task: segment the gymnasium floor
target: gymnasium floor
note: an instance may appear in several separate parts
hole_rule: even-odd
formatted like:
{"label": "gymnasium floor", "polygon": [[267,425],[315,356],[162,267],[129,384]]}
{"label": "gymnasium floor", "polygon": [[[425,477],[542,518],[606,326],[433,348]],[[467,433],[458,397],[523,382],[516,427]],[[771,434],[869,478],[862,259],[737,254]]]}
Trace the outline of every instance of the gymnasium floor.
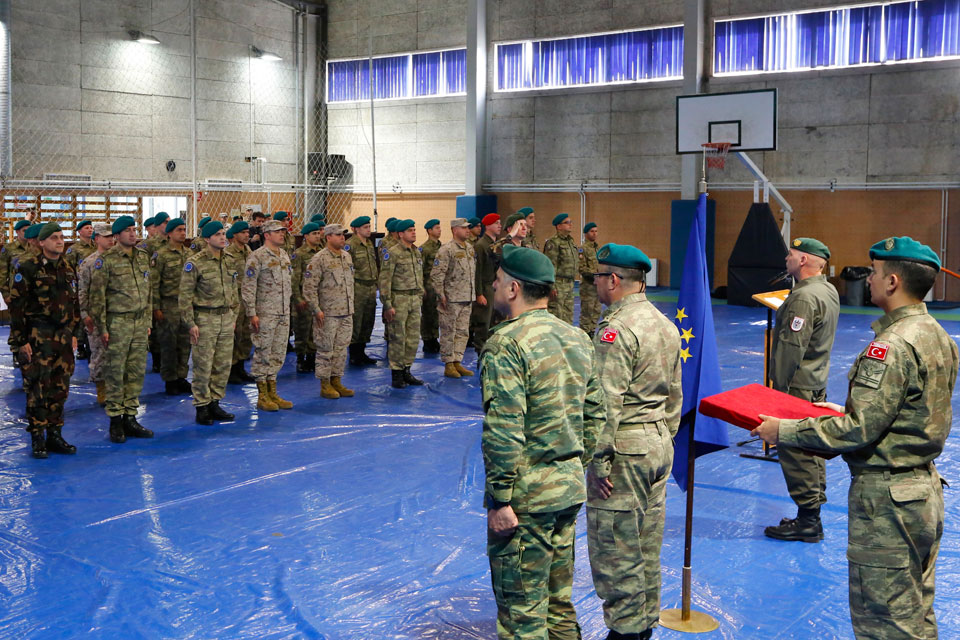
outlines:
{"label": "gymnasium floor", "polygon": [[[253,412],[256,388],[230,386],[224,407],[238,414],[236,422],[203,428],[194,423],[189,397],[165,397],[158,374],[147,374],[141,420],[157,437],[116,446],[107,440],[105,415],[96,405],[85,362],[79,363],[68,404],[66,438],[80,448],[77,456],[32,460],[22,428],[24,400],[5,345],[0,358],[0,549],[0,638],[322,638],[334,640],[495,638],[495,608],[484,551],[483,468],[480,452],[480,394],[477,379],[445,380],[438,356],[418,360],[413,371],[429,383],[420,389],[392,390],[386,368],[349,369],[344,381],[359,392],[354,399],[323,400],[313,376],[294,374],[290,355],[278,388],[296,407],[273,415]],[[720,620],[720,629],[701,638],[810,639],[853,638],[848,619],[845,548],[847,471],[840,458],[828,463],[828,503],[822,512],[827,539],[819,545],[766,540],[762,528],[794,512],[776,464],[738,457],[751,446],[723,451],[698,459],[694,539],[694,604]],[[714,310],[725,389],[760,379],[765,311],[717,305]],[[960,638],[960,507],[955,490],[946,492],[947,520],[940,555],[937,606],[942,638]],[[871,310],[843,309],[828,388],[831,400],[843,402],[847,367],[870,338]],[[663,606],[679,607],[684,495],[670,484],[663,555]],[[605,638],[600,603],[592,589],[582,517],[578,531],[574,597],[586,640]],[[960,454],[954,437],[939,460],[940,472],[957,486],[960,480]],[[939,315],[954,339],[960,336],[960,314]],[[653,295],[672,318],[675,292]],[[384,355],[379,326],[371,354]],[[731,442],[743,440],[747,433],[731,426]],[[662,628],[654,638],[688,637]],[[471,350],[464,365],[475,367]]]}

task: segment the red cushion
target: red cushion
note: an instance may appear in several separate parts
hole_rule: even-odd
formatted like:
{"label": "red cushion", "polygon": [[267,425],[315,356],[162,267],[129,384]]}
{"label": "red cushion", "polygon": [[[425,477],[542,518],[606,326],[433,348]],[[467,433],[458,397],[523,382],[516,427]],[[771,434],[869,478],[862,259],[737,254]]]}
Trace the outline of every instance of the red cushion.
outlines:
{"label": "red cushion", "polygon": [[755,383],[710,396],[701,400],[698,411],[704,415],[720,419],[745,429],[752,430],[761,424],[760,414],[787,419],[796,419],[828,415],[833,416],[845,415],[828,408],[814,406],[811,402],[801,399],[759,384]]}

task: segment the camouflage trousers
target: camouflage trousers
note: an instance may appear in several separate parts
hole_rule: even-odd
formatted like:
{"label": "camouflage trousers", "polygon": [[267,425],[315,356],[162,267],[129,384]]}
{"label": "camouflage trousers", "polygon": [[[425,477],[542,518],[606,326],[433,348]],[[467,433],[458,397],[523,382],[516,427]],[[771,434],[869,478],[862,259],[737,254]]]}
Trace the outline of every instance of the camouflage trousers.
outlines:
{"label": "camouflage trousers", "polygon": [[177,298],[170,298],[162,300],[163,321],[154,323],[159,329],[158,342],[164,353],[160,360],[162,381],[169,382],[186,378],[189,371],[189,362],[191,347],[188,329],[181,319]]}
{"label": "camouflage trousers", "polygon": [[848,495],[848,539],[849,603],[853,628],[857,639],[907,640],[938,637],[937,624],[934,611],[935,569],[944,523],[944,505],[941,478],[931,463],[927,466],[904,471],[854,472]]}
{"label": "camouflage trousers", "polygon": [[355,281],[354,290],[354,305],[353,324],[351,344],[366,344],[370,341],[376,318],[376,307],[377,285],[375,281],[368,283],[360,281]]}
{"label": "camouflage trousers", "polygon": [[106,350],[103,344],[99,331],[90,332],[85,329],[88,339],[88,343],[90,348],[89,371],[90,381],[95,382],[104,382],[103,368],[106,354]]}
{"label": "camouflage trousers", "polygon": [[135,415],[139,406],[139,397],[143,386],[148,345],[148,334],[151,324],[150,314],[145,311],[132,313],[114,314],[108,313],[106,331],[109,335],[109,342],[106,349],[106,360],[104,366],[104,378],[106,402],[106,414],[111,417],[122,415]]}
{"label": "camouflage trousers", "polygon": [[498,537],[488,531],[487,550],[491,571],[492,585],[498,609],[497,630],[499,640],[580,640],[581,632],[571,599],[574,561],[575,523],[580,504],[559,511],[540,513],[516,513],[520,525],[511,537]]}
{"label": "camouflage trousers", "polygon": [[314,316],[308,309],[302,312],[294,311],[294,325],[295,347],[297,355],[303,355],[317,352],[317,346],[314,335]]}
{"label": "camouflage trousers", "polygon": [[551,296],[548,305],[548,311],[558,318],[572,325],[573,321],[574,293],[574,281],[570,279],[557,277],[554,287],[556,293],[555,297]]}
{"label": "camouflage trousers", "polygon": [[412,365],[415,359],[420,338],[421,306],[421,296],[416,293],[401,293],[394,296],[394,307],[396,314],[393,321],[387,324],[387,329],[389,340],[387,355],[391,370],[398,370]]}
{"label": "camouflage trousers", "polygon": [[607,627],[622,634],[640,633],[658,625],[660,611],[661,564],[660,559],[664,525],[666,489],[673,460],[673,443],[665,421],[640,425],[622,425],[616,436],[616,451],[609,478],[614,487],[612,495],[605,500],[591,493],[587,505],[588,545],[592,575],[597,594],[603,601],[604,621]]}
{"label": "camouflage trousers", "polygon": [[598,298],[595,285],[592,281],[588,282],[585,276],[581,281],[579,290],[580,296],[580,310],[579,325],[582,330],[591,335],[595,330],[602,311],[602,306]]}
{"label": "camouflage trousers", "polygon": [[[218,401],[224,397],[232,363],[235,318],[228,308],[224,314],[208,311],[198,310],[194,319],[199,330],[199,340],[193,348],[193,366],[192,393],[194,406],[204,406],[214,401]],[[164,364],[168,358],[163,358]]]}
{"label": "camouflage trousers", "polygon": [[332,376],[341,377],[344,373],[348,347],[351,343],[353,332],[353,316],[325,316],[322,327],[314,321],[314,337],[317,347],[317,356],[315,368],[315,374],[316,378],[324,379]]}
{"label": "camouflage trousers", "polygon": [[467,344],[472,302],[448,302],[446,310],[440,309],[439,314],[441,357],[442,362],[446,363],[453,362],[462,362]]}
{"label": "camouflage trousers", "polygon": [[233,355],[233,364],[250,359],[251,351],[253,347],[252,343],[250,323],[245,311],[245,306],[241,297],[239,310],[236,318],[235,325]]}
{"label": "camouflage trousers", "polygon": [[28,342],[32,350],[31,362],[25,362],[21,359],[21,372],[26,393],[26,414],[28,422],[27,432],[42,434],[44,429],[60,430],[64,423],[63,413],[69,390],[70,378],[74,370],[75,364],[71,333],[63,329],[33,327]]}
{"label": "camouflage trousers", "polygon": [[[799,449],[782,446],[778,446],[777,451],[779,461],[789,494],[799,509],[819,510],[821,505],[827,502],[825,491],[826,485],[825,459],[805,452]],[[825,401],[826,397],[826,390],[805,390],[790,388],[788,394],[813,402]]]}
{"label": "camouflage trousers", "polygon": [[152,363],[158,366],[162,366],[162,362],[161,346],[159,341],[160,333],[160,329],[157,323],[151,317],[150,332],[148,339],[148,349],[151,355]]}
{"label": "camouflage trousers", "polygon": [[[426,287],[426,292],[423,298],[421,314],[420,334],[423,341],[438,339],[440,334],[438,304],[438,297],[431,287]],[[426,273],[424,278],[427,278]]]}
{"label": "camouflage trousers", "polygon": [[482,295],[486,298],[487,304],[483,306],[473,302],[470,321],[470,331],[473,337],[473,346],[479,352],[483,347],[489,336],[494,313],[493,300],[494,291],[492,284],[484,286],[482,291],[478,291],[478,295]]}
{"label": "camouflage trousers", "polygon": [[260,315],[259,320],[259,332],[251,333],[254,350],[253,361],[251,367],[251,374],[258,382],[276,380],[277,375],[284,363],[289,335],[289,326],[290,320],[288,315]]}

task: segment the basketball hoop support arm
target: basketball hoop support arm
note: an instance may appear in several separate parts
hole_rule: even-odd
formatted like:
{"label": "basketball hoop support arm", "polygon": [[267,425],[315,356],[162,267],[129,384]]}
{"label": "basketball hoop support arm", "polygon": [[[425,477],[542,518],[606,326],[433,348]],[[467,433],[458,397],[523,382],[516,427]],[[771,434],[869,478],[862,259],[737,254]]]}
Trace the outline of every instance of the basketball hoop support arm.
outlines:
{"label": "basketball hoop support arm", "polygon": [[783,224],[781,229],[781,233],[785,243],[789,245],[791,232],[790,225],[793,211],[792,207],[786,200],[778,189],[774,186],[760,169],[749,157],[745,152],[735,152],[739,159],[750,172],[763,184],[765,197],[769,192],[780,205],[783,215]]}

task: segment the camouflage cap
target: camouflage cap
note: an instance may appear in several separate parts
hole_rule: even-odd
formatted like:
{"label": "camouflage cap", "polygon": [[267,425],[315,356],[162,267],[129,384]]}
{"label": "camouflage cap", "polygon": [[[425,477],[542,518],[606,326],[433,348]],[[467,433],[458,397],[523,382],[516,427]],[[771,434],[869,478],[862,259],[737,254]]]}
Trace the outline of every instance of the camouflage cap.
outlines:
{"label": "camouflage cap", "polygon": [[593,222],[588,222],[583,228],[583,233],[587,233],[592,229],[597,227],[597,224]]}
{"label": "camouflage cap", "polygon": [[464,218],[453,218],[450,223],[451,229],[458,228],[465,228],[469,227],[469,221]]}
{"label": "camouflage cap", "polygon": [[598,263],[603,265],[616,266],[648,272],[652,269],[652,264],[650,260],[642,250],[630,245],[622,245],[614,243],[608,243],[599,249],[597,253]]}
{"label": "camouflage cap", "polygon": [[439,225],[440,223],[439,219],[434,218],[427,221],[424,226],[424,229],[428,230],[435,226]]}
{"label": "camouflage cap", "polygon": [[357,228],[361,227],[367,224],[370,224],[371,220],[369,216],[359,216],[350,222],[350,227]]}
{"label": "camouflage cap", "polygon": [[175,229],[180,226],[185,226],[185,221],[180,218],[173,218],[167,222],[164,231],[166,233],[170,233]]}
{"label": "camouflage cap", "polygon": [[31,224],[25,231],[24,236],[27,239],[36,239],[40,230],[43,224]]}
{"label": "camouflage cap", "polygon": [[797,238],[792,241],[790,246],[792,249],[820,257],[824,259],[829,259],[831,254],[827,246],[823,243],[813,238]]}
{"label": "camouflage cap", "polygon": [[887,238],[876,243],[870,248],[869,255],[872,260],[882,260],[915,262],[928,265],[940,271],[942,267],[939,256],[928,246],[919,242],[908,236]]}
{"label": "camouflage cap", "polygon": [[62,232],[62,230],[58,223],[51,221],[42,225],[37,234],[37,239],[41,241],[45,240],[54,233],[58,232]]}
{"label": "camouflage cap", "polygon": [[263,224],[262,228],[263,232],[283,231],[286,230],[286,225],[282,222],[275,220],[269,220]]}
{"label": "camouflage cap", "polygon": [[117,218],[112,224],[112,230],[113,234],[117,234],[130,227],[134,227],[136,223],[132,216],[124,215]]}
{"label": "camouflage cap", "polygon": [[200,235],[204,238],[210,238],[224,228],[224,225],[219,221],[209,221],[203,228]]}
{"label": "camouflage cap", "polygon": [[407,230],[411,228],[415,228],[415,222],[411,219],[406,219],[404,220],[399,220],[394,223],[394,231],[398,232],[402,232]]}
{"label": "camouflage cap", "polygon": [[500,265],[504,272],[516,279],[542,285],[555,284],[555,269],[549,258],[538,251],[524,247],[519,247],[507,242],[503,247],[502,258]]}
{"label": "camouflage cap", "polygon": [[339,224],[334,223],[325,226],[324,231],[324,236],[335,235],[339,235],[343,234],[347,231],[343,226]]}
{"label": "camouflage cap", "polygon": [[100,223],[96,223],[93,225],[94,229],[94,235],[102,237],[111,237],[113,234],[111,226],[109,223],[102,222]]}
{"label": "camouflage cap", "polygon": [[553,226],[556,226],[560,224],[569,219],[569,214],[565,213],[559,213],[553,218],[552,223]]}

